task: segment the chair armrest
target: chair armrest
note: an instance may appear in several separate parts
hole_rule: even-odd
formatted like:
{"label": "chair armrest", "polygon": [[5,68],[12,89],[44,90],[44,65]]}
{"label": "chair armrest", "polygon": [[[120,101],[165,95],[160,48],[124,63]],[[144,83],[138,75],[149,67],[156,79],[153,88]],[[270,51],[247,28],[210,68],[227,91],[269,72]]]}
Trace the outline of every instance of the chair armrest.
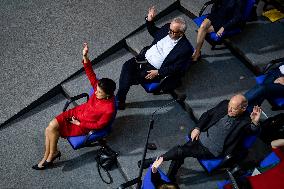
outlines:
{"label": "chair armrest", "polygon": [[237,182],[232,173],[227,169],[226,168],[227,175],[228,173],[229,178],[232,183],[233,189],[239,189]]}
{"label": "chair armrest", "polygon": [[168,79],[169,77],[170,79],[170,76],[166,76],[160,80],[160,85],[161,85],[167,81]]}
{"label": "chair armrest", "polygon": [[87,142],[89,138],[89,137],[96,131],[92,130],[86,135],[85,141],[84,139],[83,145],[85,145]]}
{"label": "chair armrest", "polygon": [[63,107],[63,112],[65,112],[70,104],[75,101],[82,98],[86,97],[88,102],[89,98],[89,95],[87,93],[83,93],[81,94],[70,98],[70,100],[68,100],[65,104],[64,109]]}
{"label": "chair armrest", "polygon": [[231,154],[229,154],[225,156],[220,163],[218,167],[223,167],[225,165],[229,164],[230,160],[231,162],[233,158],[233,155]]}
{"label": "chair armrest", "polygon": [[214,3],[216,0],[211,0],[207,2],[206,2],[201,9],[199,13],[199,17],[202,16],[202,15],[205,10],[209,5]]}
{"label": "chair armrest", "polygon": [[279,63],[283,63],[284,61],[284,57],[282,58],[276,59],[271,61],[267,64],[263,70],[263,74],[266,74],[273,66],[278,64]]}

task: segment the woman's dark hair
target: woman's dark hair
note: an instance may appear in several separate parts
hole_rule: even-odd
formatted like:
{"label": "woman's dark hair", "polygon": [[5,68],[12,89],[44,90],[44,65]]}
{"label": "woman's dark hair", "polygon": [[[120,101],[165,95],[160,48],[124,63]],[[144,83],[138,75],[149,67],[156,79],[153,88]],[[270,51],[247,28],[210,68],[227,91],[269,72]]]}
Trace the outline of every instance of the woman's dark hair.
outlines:
{"label": "woman's dark hair", "polygon": [[111,79],[107,78],[103,78],[99,80],[98,85],[107,95],[111,96],[113,95],[116,88],[116,83]]}

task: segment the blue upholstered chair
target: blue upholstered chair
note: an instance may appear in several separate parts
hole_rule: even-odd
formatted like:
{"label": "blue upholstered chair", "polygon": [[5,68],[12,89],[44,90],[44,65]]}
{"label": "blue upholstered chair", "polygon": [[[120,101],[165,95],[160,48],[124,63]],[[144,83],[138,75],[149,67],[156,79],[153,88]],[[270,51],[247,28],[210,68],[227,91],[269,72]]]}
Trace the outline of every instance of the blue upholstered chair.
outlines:
{"label": "blue upholstered chair", "polygon": [[171,77],[170,76],[166,76],[166,77],[161,80],[162,81],[157,81],[146,83],[142,83],[141,85],[145,90],[148,93],[160,93],[161,91],[161,86],[165,84],[167,84],[165,83],[171,79]]}
{"label": "blue upholstered chair", "polygon": [[[267,99],[272,106],[272,110],[284,109],[284,98],[277,98],[273,99]],[[260,75],[256,77],[255,78],[255,79],[258,85],[259,84],[263,84],[264,81],[267,75],[265,74],[261,75]]]}
{"label": "blue upholstered chair", "polygon": [[[221,157],[209,159],[197,159],[206,172],[210,174],[215,170],[224,166],[225,165],[234,158],[232,154],[230,154],[223,157]],[[254,143],[257,137],[256,135],[248,135],[244,140],[242,146],[243,149],[249,149]],[[190,136],[186,136],[186,140],[189,141],[191,141],[192,140],[188,137]],[[241,154],[240,154],[240,156],[245,156]]]}
{"label": "blue upholstered chair", "polygon": [[273,152],[272,152],[268,155],[261,161],[260,166],[262,168],[270,166],[276,164],[278,164],[280,161],[279,157]]}
{"label": "blue upholstered chair", "polygon": [[[155,188],[151,180],[151,165],[147,172],[143,180],[142,186],[141,189],[155,189]],[[161,179],[167,182],[170,182],[169,178],[159,169],[158,170],[161,176]]]}
{"label": "blue upholstered chair", "polygon": [[[220,37],[215,33],[217,32],[212,32],[208,34],[207,34],[206,38],[208,42],[212,45],[212,49],[215,49],[215,46],[219,44],[222,44],[223,39],[227,38],[234,35],[241,33],[241,32],[243,29],[241,26],[240,28],[236,28],[231,30],[225,31],[224,32],[222,36]],[[207,16],[207,14],[203,15],[203,13],[207,7],[215,2],[216,1],[213,0],[206,2],[199,13],[199,17],[198,17],[193,20],[198,27],[200,27],[202,23]],[[255,2],[255,0],[246,0],[247,2],[246,6],[244,10],[242,19],[244,22],[248,20],[254,4]]]}
{"label": "blue upholstered chair", "polygon": [[[116,111],[115,113],[109,124],[103,129],[101,130],[91,131],[86,135],[81,136],[77,136],[67,137],[67,139],[70,144],[74,150],[88,146],[100,145],[103,146],[105,145],[105,141],[103,139],[110,134],[112,125],[114,121],[116,116]],[[74,97],[71,97],[69,101],[67,101],[64,107],[63,112],[67,110],[68,106],[73,102],[82,98],[86,97],[88,102],[89,96],[87,93],[83,93]],[[89,94],[92,95],[94,91],[92,88]],[[117,103],[115,106],[117,111]]]}

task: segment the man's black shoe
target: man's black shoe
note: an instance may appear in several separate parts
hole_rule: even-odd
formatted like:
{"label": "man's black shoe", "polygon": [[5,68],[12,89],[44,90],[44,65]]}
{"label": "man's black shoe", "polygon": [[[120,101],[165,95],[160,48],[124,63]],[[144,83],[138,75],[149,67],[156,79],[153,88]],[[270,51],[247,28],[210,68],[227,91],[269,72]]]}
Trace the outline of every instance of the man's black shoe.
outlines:
{"label": "man's black shoe", "polygon": [[[142,169],[146,169],[150,167],[150,166],[155,160],[152,159],[154,158],[148,158],[150,159],[145,159],[142,167],[144,168]],[[138,162],[138,166],[140,169],[141,165],[141,160],[139,160]]]}
{"label": "man's black shoe", "polygon": [[125,102],[118,101],[118,110],[125,110],[126,105]]}

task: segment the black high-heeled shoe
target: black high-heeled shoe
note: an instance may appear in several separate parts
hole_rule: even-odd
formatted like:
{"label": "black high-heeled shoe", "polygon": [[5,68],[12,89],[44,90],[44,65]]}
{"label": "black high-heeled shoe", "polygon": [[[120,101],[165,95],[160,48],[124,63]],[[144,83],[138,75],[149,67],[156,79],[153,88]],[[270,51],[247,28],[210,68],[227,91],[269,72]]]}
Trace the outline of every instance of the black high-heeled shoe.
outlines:
{"label": "black high-heeled shoe", "polygon": [[56,159],[58,158],[60,161],[61,153],[62,152],[58,151],[57,155],[54,156],[50,162],[52,162]]}
{"label": "black high-heeled shoe", "polygon": [[31,167],[34,169],[37,170],[43,170],[51,166],[52,164],[52,162],[49,162],[45,161],[42,165],[42,167],[39,167],[38,164],[37,164]]}

